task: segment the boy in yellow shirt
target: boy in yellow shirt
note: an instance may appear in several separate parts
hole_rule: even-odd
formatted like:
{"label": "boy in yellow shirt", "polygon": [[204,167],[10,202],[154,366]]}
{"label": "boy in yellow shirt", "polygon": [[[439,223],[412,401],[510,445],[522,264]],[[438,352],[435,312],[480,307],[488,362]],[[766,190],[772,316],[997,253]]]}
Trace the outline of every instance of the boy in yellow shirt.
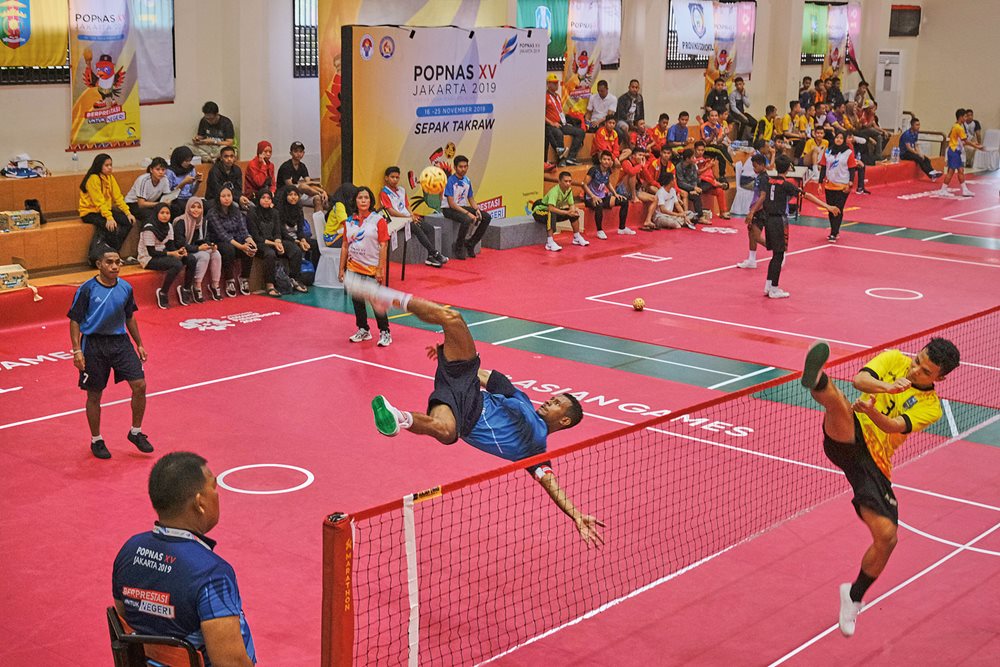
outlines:
{"label": "boy in yellow shirt", "polygon": [[953,175],[957,174],[962,196],[971,198],[975,194],[969,189],[965,182],[964,166],[966,146],[982,150],[982,145],[969,138],[965,130],[964,121],[968,113],[967,109],[958,109],[955,114],[956,120],[948,135],[948,148],[946,152],[946,171],[939,194],[950,196],[949,186]]}

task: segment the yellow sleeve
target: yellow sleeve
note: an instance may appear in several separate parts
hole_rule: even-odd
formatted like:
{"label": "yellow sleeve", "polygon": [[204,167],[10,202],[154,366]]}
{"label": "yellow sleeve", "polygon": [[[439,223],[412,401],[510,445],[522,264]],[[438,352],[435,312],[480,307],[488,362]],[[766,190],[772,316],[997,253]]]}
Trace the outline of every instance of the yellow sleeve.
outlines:
{"label": "yellow sleeve", "polygon": [[86,183],[87,194],[90,198],[93,205],[104,218],[108,220],[113,220],[111,207],[112,203],[104,195],[100,176],[94,174],[89,177]]}
{"label": "yellow sleeve", "polygon": [[324,228],[324,240],[327,246],[332,246],[342,233],[344,221],[347,219],[346,209],[343,203],[337,201],[333,206],[327,218]]}
{"label": "yellow sleeve", "polygon": [[909,361],[907,357],[897,350],[887,350],[878,355],[865,364],[864,368],[875,372],[879,380],[885,381],[885,377],[896,367],[899,365],[901,358]]}
{"label": "yellow sleeve", "polygon": [[917,401],[910,409],[905,409],[901,414],[905,416],[909,421],[911,428],[910,433],[918,432],[933,424],[941,418],[942,412],[940,401],[935,398],[932,400]]}

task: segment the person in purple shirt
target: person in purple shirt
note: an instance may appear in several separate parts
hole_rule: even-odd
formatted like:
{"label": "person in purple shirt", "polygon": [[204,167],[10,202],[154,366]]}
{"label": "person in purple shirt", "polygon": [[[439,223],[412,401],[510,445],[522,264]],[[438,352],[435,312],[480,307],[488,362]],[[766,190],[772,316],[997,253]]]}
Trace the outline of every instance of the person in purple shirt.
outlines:
{"label": "person in purple shirt", "polygon": [[[383,435],[391,437],[405,429],[415,434],[431,436],[447,446],[459,439],[486,453],[511,461],[521,461],[546,452],[548,434],[575,426],[583,419],[583,410],[577,398],[567,393],[553,396],[535,409],[530,399],[515,387],[505,375],[497,371],[482,370],[475,342],[461,314],[451,308],[379,284],[356,274],[349,274],[344,284],[350,296],[367,300],[378,311],[386,312],[391,306],[409,312],[424,322],[440,327],[444,333],[444,343],[427,349],[428,357],[436,362],[437,368],[426,412],[404,411],[392,406],[384,396],[378,395],[371,401],[376,428]],[[572,519],[577,530],[588,545],[602,545],[604,540],[597,528],[605,526],[598,518],[582,513],[559,486],[549,460],[528,465],[526,470],[537,480],[560,510]]]}

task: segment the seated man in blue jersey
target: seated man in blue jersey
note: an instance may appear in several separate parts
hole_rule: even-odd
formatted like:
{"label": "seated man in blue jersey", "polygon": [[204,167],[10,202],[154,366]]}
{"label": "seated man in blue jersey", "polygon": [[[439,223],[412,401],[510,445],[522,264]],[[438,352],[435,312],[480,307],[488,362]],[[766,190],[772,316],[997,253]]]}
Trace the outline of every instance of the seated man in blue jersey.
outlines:
{"label": "seated man in blue jersey", "polygon": [[[553,396],[536,410],[528,397],[514,387],[507,377],[500,372],[481,370],[475,343],[462,316],[456,310],[378,284],[374,281],[349,274],[344,287],[354,296],[368,300],[378,311],[397,307],[409,312],[425,322],[441,326],[444,332],[444,343],[428,349],[428,357],[437,362],[434,389],[430,396],[426,413],[397,410],[382,396],[376,396],[372,403],[376,426],[382,435],[395,436],[401,428],[417,434],[429,435],[449,446],[460,438],[481,451],[512,461],[527,459],[546,451],[547,437],[550,433],[575,426],[582,420],[583,414],[579,401],[569,393]],[[559,508],[573,520],[576,528],[587,544],[602,545],[604,540],[596,527],[605,525],[595,517],[583,514],[559,486],[549,462],[545,461],[528,467],[527,471],[536,478]]]}
{"label": "seated man in blue jersey", "polygon": [[148,484],[150,500],[159,517],[152,531],[137,534],[127,541],[116,557],[112,575],[113,596],[118,613],[136,633],[176,637],[188,641],[201,653],[206,667],[250,667],[256,663],[254,644],[244,613],[234,569],[213,551],[217,542],[205,536],[219,521],[219,499],[216,479],[202,456],[188,452],[173,452],[162,457],[152,468]]}

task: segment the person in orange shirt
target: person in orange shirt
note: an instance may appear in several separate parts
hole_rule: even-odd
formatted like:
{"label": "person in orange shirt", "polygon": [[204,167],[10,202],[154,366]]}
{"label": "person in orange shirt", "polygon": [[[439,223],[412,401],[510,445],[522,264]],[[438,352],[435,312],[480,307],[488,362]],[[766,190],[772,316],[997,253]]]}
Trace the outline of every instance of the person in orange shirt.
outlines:
{"label": "person in orange shirt", "polygon": [[592,147],[592,159],[595,165],[599,163],[602,152],[606,151],[610,153],[612,157],[613,166],[620,166],[622,160],[627,159],[632,151],[628,148],[622,150],[619,135],[616,129],[616,120],[614,116],[609,115],[606,119],[604,124],[595,134]]}
{"label": "person in orange shirt", "polygon": [[[585,132],[582,128],[568,123],[564,114],[562,99],[558,92],[559,84],[559,77],[554,73],[550,73],[547,77],[547,85],[545,115],[546,159],[547,157],[547,148],[550,144],[555,151],[558,162],[560,166],[579,164],[576,158],[583,144]],[[572,137],[571,146],[567,149],[564,144],[564,137],[567,133]]]}
{"label": "person in orange shirt", "polygon": [[669,120],[669,115],[665,113],[660,113],[657,124],[646,131],[652,140],[651,152],[659,158],[663,146],[666,144],[670,126]]}

